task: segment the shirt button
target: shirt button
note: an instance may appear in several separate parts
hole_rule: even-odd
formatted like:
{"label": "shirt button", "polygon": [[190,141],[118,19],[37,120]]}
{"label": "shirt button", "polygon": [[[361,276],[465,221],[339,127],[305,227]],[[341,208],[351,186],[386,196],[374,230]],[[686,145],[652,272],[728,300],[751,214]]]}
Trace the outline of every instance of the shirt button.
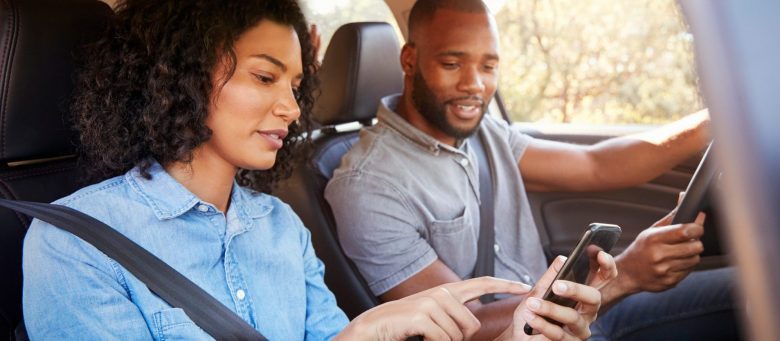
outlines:
{"label": "shirt button", "polygon": [[524,283],[528,284],[532,284],[532,281],[530,276],[528,275],[524,275],[523,278],[522,277]]}
{"label": "shirt button", "polygon": [[469,162],[468,159],[464,158],[460,160],[460,164],[465,167],[468,166]]}
{"label": "shirt button", "polygon": [[208,206],[204,204],[201,204],[197,206],[197,210],[201,212],[208,212],[209,208]]}
{"label": "shirt button", "polygon": [[497,244],[494,244],[493,249],[494,247],[494,252],[497,253],[499,252],[500,248],[501,247]]}
{"label": "shirt button", "polygon": [[244,300],[244,299],[246,295],[244,291],[240,289],[236,291],[236,296],[238,299],[239,300]]}

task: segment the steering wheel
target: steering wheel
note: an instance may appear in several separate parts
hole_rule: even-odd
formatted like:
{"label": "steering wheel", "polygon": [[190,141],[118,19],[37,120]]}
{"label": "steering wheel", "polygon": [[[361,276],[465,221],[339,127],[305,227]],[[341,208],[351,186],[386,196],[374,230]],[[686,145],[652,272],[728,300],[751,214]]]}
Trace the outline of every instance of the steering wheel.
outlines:
{"label": "steering wheel", "polygon": [[712,143],[710,143],[697,169],[691,179],[689,183],[684,196],[673,219],[672,224],[690,223],[694,221],[697,214],[708,206],[710,193],[718,173],[717,167],[713,164],[712,157]]}
{"label": "steering wheel", "polygon": [[685,196],[682,200],[672,221],[672,224],[690,223],[694,221],[698,213],[702,211],[707,214],[707,218],[705,222],[705,234],[700,238],[706,249],[700,254],[702,257],[715,256],[719,256],[724,254],[724,250],[721,245],[721,239],[719,235],[720,225],[719,216],[713,210],[714,208],[710,201],[710,197],[714,194],[712,189],[716,186],[720,172],[713,161],[712,150],[712,143],[710,143],[705,153],[686,190]]}

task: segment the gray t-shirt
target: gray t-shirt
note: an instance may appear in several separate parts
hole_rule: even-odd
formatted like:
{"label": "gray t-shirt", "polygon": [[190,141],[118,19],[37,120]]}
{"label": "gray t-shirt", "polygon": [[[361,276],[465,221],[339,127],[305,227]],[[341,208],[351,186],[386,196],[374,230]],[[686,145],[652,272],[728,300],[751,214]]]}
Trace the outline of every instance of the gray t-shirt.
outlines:
{"label": "gray t-shirt", "polygon": [[[414,127],[394,112],[399,95],[383,98],[378,113],[379,124],[361,131],[359,140],[345,156],[326,189],[325,196],[333,211],[337,223],[339,240],[345,252],[355,263],[375,294],[380,295],[422,270],[438,258],[462,278],[469,278],[475,266],[480,223],[478,167],[475,156],[466,141],[458,148],[443,144]],[[496,245],[495,276],[532,284],[547,268],[537,229],[532,217],[524,185],[518,169],[518,161],[532,138],[510,128],[507,124],[486,115],[479,128],[488,133],[486,151],[491,154],[496,165],[495,212]]]}

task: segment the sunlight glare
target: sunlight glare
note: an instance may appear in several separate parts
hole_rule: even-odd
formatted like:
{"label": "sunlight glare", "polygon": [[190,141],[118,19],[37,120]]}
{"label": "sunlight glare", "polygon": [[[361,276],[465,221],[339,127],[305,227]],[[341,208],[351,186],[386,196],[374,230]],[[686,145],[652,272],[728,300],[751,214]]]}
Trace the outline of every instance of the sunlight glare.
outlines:
{"label": "sunlight glare", "polygon": [[338,8],[344,8],[352,2],[349,0],[330,0],[328,1],[312,1],[307,4],[310,10],[314,13],[321,15],[325,14],[325,15],[334,13]]}
{"label": "sunlight glare", "polygon": [[506,0],[485,0],[485,2],[493,14],[500,12],[500,11],[506,2]]}

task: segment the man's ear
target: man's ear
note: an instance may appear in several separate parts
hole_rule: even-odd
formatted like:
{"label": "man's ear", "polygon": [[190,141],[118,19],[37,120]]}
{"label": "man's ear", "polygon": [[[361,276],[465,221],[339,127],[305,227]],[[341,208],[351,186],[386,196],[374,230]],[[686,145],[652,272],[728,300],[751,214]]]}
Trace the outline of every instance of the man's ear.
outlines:
{"label": "man's ear", "polygon": [[400,56],[400,61],[403,72],[408,76],[412,74],[415,68],[415,64],[417,60],[417,49],[413,43],[406,43],[402,48]]}

